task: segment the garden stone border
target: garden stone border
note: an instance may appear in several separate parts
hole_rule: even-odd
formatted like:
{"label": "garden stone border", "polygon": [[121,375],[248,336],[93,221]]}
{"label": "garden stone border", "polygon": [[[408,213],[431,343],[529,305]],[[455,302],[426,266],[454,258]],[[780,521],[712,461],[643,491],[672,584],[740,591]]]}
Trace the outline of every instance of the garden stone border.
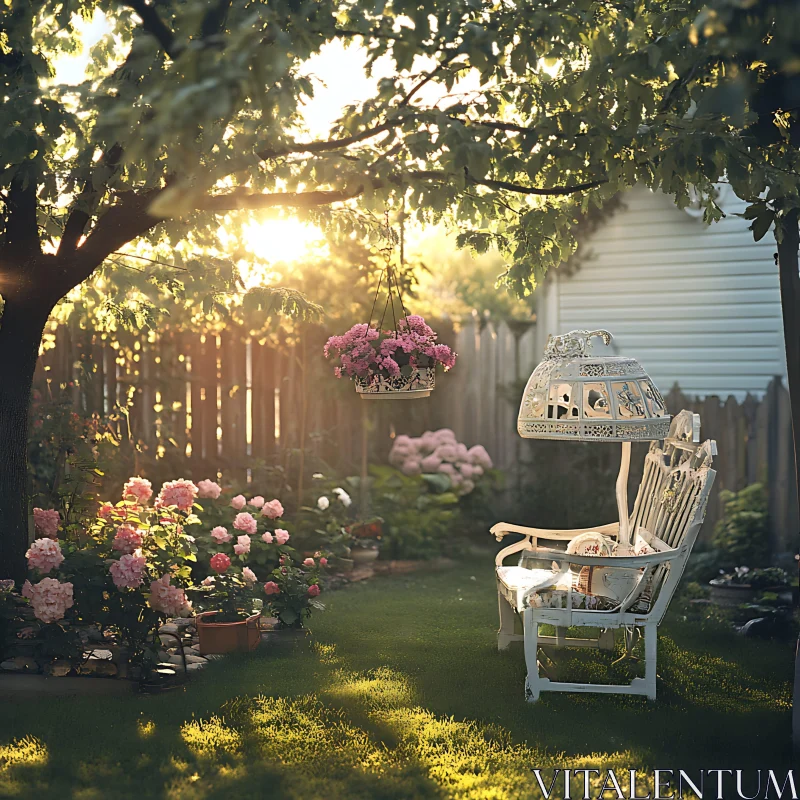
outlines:
{"label": "garden stone border", "polygon": [[[30,671],[24,666],[14,669],[0,670],[0,699],[27,698],[34,695],[67,696],[123,696],[132,694],[140,688],[139,682],[119,674],[119,665],[113,654],[120,647],[97,642],[88,652],[92,654],[82,667],[79,675],[44,674]],[[199,650],[199,641],[194,617],[170,619],[158,629],[161,646],[158,662],[174,669],[177,675],[184,675],[183,668],[185,658],[187,680],[200,671],[211,661],[225,658],[216,654],[202,655]],[[396,560],[378,561],[357,567],[345,573],[332,573],[329,578],[329,591],[345,588],[350,584],[388,575],[404,575],[419,572],[436,572],[452,568],[456,563],[453,559],[442,557],[429,560]],[[261,641],[263,645],[274,647],[302,641],[308,634],[306,629],[279,629],[277,618],[267,617],[261,619]],[[115,666],[114,674],[103,668]]]}

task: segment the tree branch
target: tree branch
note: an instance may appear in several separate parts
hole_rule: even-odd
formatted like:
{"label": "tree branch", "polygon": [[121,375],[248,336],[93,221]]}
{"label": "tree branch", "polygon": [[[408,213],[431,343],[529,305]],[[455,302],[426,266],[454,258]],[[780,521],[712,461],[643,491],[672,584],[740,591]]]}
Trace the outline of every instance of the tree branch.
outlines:
{"label": "tree branch", "polygon": [[[558,187],[532,187],[505,181],[474,178],[465,170],[466,183],[470,184],[484,186],[491,189],[508,191],[523,194],[546,196],[563,196],[595,188],[608,182],[607,178],[598,179],[568,186]],[[451,181],[453,175],[440,171],[415,171],[407,174],[414,178],[428,180]]]}
{"label": "tree branch", "polygon": [[60,268],[54,277],[59,283],[64,285],[63,294],[89,277],[92,273],[106,258],[129,242],[146,233],[163,220],[149,213],[149,208],[155,197],[165,189],[152,189],[139,193],[126,193],[100,217],[83,244],[70,256],[56,259]]}
{"label": "tree branch", "polygon": [[257,157],[262,160],[268,160],[296,153],[317,153],[326,152],[338,149],[367,140],[388,131],[392,130],[408,119],[415,117],[417,113],[410,114],[385,122],[356,134],[336,139],[313,142],[296,143],[271,150],[263,150],[256,153]]}
{"label": "tree branch", "polygon": [[101,182],[98,174],[102,169],[109,170],[111,175],[119,167],[123,152],[121,144],[115,144],[104,153],[100,159],[94,174],[85,183],[68,217],[58,248],[57,255],[61,256],[75,251],[87,225],[101,197],[101,191],[96,188]]}
{"label": "tree branch", "polygon": [[143,0],[125,0],[125,4],[134,10],[142,20],[144,29],[156,38],[164,52],[173,59],[179,54],[182,48],[176,43],[174,33],[163,21],[157,11],[155,5],[149,5]]}
{"label": "tree branch", "polygon": [[525,186],[505,181],[485,179],[477,179],[467,175],[466,182],[494,189],[530,195],[551,196],[564,196],[595,188],[608,182],[607,178],[598,179],[568,186],[542,188]]}

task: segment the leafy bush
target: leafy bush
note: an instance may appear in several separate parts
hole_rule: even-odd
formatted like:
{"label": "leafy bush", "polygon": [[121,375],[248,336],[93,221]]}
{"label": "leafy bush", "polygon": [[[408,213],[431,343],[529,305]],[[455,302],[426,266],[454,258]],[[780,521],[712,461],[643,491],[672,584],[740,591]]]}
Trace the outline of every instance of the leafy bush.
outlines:
{"label": "leafy bush", "polygon": [[762,485],[757,483],[748,486],[738,492],[723,490],[720,495],[723,511],[722,517],[716,525],[712,544],[719,550],[723,564],[730,567],[739,564],[746,564],[754,567],[768,564],[770,551],[769,542],[769,522],[766,496]]}
{"label": "leafy bush", "polygon": [[400,559],[429,558],[442,554],[446,544],[458,532],[459,497],[451,491],[437,492],[431,491],[431,484],[421,476],[407,476],[390,467],[374,467],[370,469],[371,481],[372,509],[384,520],[383,529],[382,555],[387,558]]}

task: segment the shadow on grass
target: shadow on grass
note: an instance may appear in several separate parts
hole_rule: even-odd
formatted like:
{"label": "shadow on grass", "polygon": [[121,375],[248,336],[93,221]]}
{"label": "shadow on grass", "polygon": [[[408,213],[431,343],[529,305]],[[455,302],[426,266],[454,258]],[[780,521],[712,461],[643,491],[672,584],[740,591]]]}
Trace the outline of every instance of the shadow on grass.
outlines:
{"label": "shadow on grass", "polygon": [[[659,700],[654,704],[640,698],[585,695],[545,695],[537,705],[523,702],[524,663],[520,649],[498,654],[494,646],[495,610],[490,568],[482,563],[437,576],[386,579],[330,596],[330,612],[314,619],[312,641],[216,662],[184,690],[160,696],[96,700],[72,699],[13,702],[4,707],[0,757],[0,796],[26,798],[220,798],[246,793],[269,798],[354,798],[537,797],[531,767],[693,768],[735,763],[739,768],[788,766],[791,651],[787,646],[746,641],[721,631],[703,631],[674,619],[660,637]],[[610,655],[582,655],[560,661],[559,669],[590,679],[607,678]]]}

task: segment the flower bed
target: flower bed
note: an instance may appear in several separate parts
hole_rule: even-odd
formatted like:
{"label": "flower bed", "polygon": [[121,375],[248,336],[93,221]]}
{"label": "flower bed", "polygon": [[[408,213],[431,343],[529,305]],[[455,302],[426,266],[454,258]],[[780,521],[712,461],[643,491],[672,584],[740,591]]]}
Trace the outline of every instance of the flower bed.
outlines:
{"label": "flower bed", "polygon": [[[194,482],[182,479],[165,482],[152,504],[153,488],[148,480],[137,477],[126,482],[119,503],[102,503],[94,515],[65,531],[57,510],[34,509],[35,538],[27,553],[29,576],[19,588],[10,580],[0,581],[0,668],[10,672],[42,672],[58,676],[87,674],[145,679],[162,661],[185,664],[184,654],[164,650],[165,625],[174,617],[192,621],[196,611],[214,611],[219,621],[231,621],[268,610],[285,626],[300,627],[313,609],[320,609],[321,574],[328,560],[323,552],[304,558],[289,545],[290,533],[282,524],[283,507],[278,499],[227,497],[213,480]],[[191,648],[193,631],[180,642]]]}

